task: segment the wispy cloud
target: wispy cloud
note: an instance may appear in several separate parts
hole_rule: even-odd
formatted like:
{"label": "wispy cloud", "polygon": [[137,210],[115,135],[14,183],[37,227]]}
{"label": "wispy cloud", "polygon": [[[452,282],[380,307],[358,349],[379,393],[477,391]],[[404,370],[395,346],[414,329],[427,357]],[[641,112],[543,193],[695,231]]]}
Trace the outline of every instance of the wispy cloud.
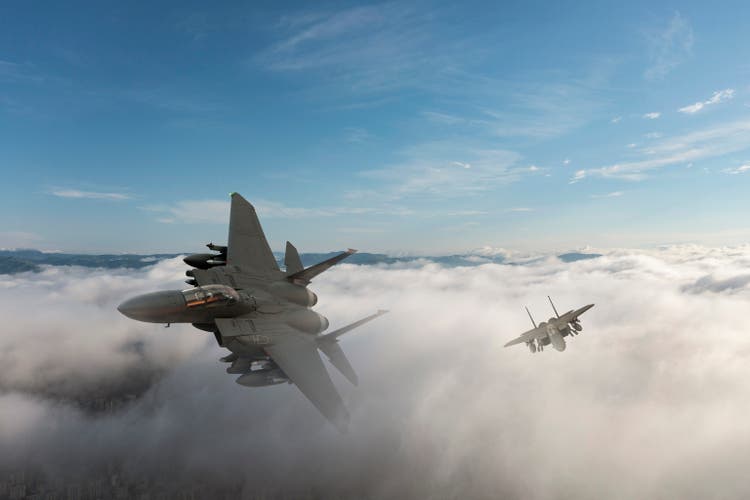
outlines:
{"label": "wispy cloud", "polygon": [[750,171],[750,163],[737,167],[725,169],[721,171],[724,173],[736,175],[737,174],[741,174]]}
{"label": "wispy cloud", "polygon": [[353,143],[362,143],[367,141],[373,137],[366,129],[358,127],[348,127],[344,130],[345,138],[346,142]]}
{"label": "wispy cloud", "polygon": [[34,66],[30,64],[22,64],[0,59],[0,82],[14,82],[37,83],[43,82],[46,78],[45,76],[38,72]]}
{"label": "wispy cloud", "polygon": [[[441,143],[423,143],[405,151],[406,161],[379,169],[362,172],[363,176],[384,182],[389,195],[396,198],[418,195],[461,196],[489,190],[519,179],[522,174],[530,171],[529,167],[516,166],[521,156],[513,151],[494,149],[482,149],[458,143]],[[445,160],[452,157],[460,157],[463,161]]]}
{"label": "wispy cloud", "polygon": [[52,195],[63,198],[84,199],[106,200],[111,201],[120,201],[132,199],[131,195],[123,193],[111,192],[106,192],[86,191],[74,189],[57,189],[50,191]]}
{"label": "wispy cloud", "polygon": [[430,111],[423,111],[421,114],[422,116],[435,123],[446,125],[452,125],[465,123],[467,120],[461,117],[445,113]]}
{"label": "wispy cloud", "polygon": [[687,114],[694,114],[703,109],[707,106],[717,104],[725,101],[730,100],[734,97],[735,90],[730,88],[714,92],[714,93],[707,101],[700,101],[693,104],[678,109],[679,112]]}
{"label": "wispy cloud", "polygon": [[614,117],[609,121],[613,124],[619,123],[622,119],[622,116],[617,116],[615,117]]}
{"label": "wispy cloud", "polygon": [[652,120],[657,119],[661,116],[661,113],[659,112],[648,112],[650,113],[645,113],[643,116],[643,118]]}
{"label": "wispy cloud", "polygon": [[[327,207],[295,207],[272,201],[255,198],[252,202],[260,217],[273,218],[287,218],[294,219],[316,217],[331,217],[349,215],[394,215],[403,216],[412,215],[412,211],[406,208],[390,205],[384,205],[380,207],[337,206]],[[215,224],[228,224],[230,209],[230,202],[225,200],[182,200],[170,205],[151,205],[139,207],[143,210],[153,212],[156,216],[156,221],[162,223]]]}
{"label": "wispy cloud", "polygon": [[649,47],[649,57],[650,63],[643,76],[649,80],[657,80],[662,79],[673,70],[685,61],[692,55],[693,37],[692,27],[688,20],[681,16],[679,12],[675,12],[665,29],[654,32],[647,36]]}
{"label": "wispy cloud", "polygon": [[[429,15],[402,4],[390,3],[376,5],[351,7],[337,10],[323,9],[285,17],[275,27],[276,41],[256,55],[255,61],[269,70],[285,72],[314,71],[327,81],[343,84],[350,92],[367,92],[380,91],[418,84],[426,74],[434,74],[442,65],[437,63],[454,52],[429,30],[433,12]],[[444,50],[434,50],[436,45]]]}
{"label": "wispy cloud", "polygon": [[291,73],[306,72],[311,78],[317,95],[334,95],[339,104],[344,94],[360,99],[377,94],[395,94],[410,88],[433,95],[445,96],[458,111],[450,109],[426,110],[420,115],[436,125],[474,127],[492,136],[545,138],[558,136],[585,124],[604,103],[595,88],[600,82],[599,72],[594,69],[588,74],[565,77],[557,74],[511,79],[476,71],[476,64],[486,53],[486,40],[479,40],[475,34],[446,33],[442,23],[453,23],[447,8],[418,9],[396,2],[375,5],[311,12],[283,19],[275,28],[276,41],[258,53],[254,61],[268,71]]}
{"label": "wispy cloud", "polygon": [[586,177],[587,173],[588,172],[584,169],[580,169],[575,172],[571,179],[570,178],[569,184],[573,184],[578,182],[582,180]]}
{"label": "wispy cloud", "polygon": [[615,191],[610,193],[602,194],[592,194],[591,197],[592,198],[598,199],[603,198],[611,198],[620,197],[625,193],[621,191]]}
{"label": "wispy cloud", "polygon": [[594,176],[618,178],[630,180],[642,180],[646,178],[648,171],[676,164],[686,164],[699,160],[717,157],[750,149],[750,121],[745,120],[712,127],[702,130],[666,139],[639,151],[641,158],[636,160],[623,162],[599,168],[580,170],[574,174],[570,182],[576,182],[588,176]]}
{"label": "wispy cloud", "polygon": [[492,86],[492,90],[487,89],[482,104],[477,104],[484,113],[477,121],[491,134],[502,137],[528,137],[538,139],[557,137],[585,125],[601,108],[602,102],[597,95],[596,84],[589,82],[572,79],[559,79],[554,84],[546,81],[515,83],[497,81],[485,82]]}

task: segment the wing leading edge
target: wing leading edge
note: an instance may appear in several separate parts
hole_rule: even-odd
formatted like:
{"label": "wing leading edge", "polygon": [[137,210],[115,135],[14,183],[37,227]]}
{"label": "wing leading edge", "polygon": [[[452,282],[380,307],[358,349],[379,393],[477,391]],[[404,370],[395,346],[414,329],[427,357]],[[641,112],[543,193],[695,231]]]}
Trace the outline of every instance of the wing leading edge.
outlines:
{"label": "wing leading edge", "polygon": [[546,336],[546,330],[543,328],[538,327],[523,333],[518,337],[506,343],[503,347],[508,347],[540,338]]}

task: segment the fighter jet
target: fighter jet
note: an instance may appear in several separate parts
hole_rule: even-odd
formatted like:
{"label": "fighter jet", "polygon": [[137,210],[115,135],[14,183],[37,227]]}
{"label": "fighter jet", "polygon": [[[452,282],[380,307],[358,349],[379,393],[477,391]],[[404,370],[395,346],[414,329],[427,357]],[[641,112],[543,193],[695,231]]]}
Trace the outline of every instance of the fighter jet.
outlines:
{"label": "fighter jet", "polygon": [[227,373],[240,375],[236,380],[238,384],[254,387],[293,382],[319,411],[341,431],[345,431],[349,420],[348,413],[318,353],[322,351],[331,363],[355,386],[358,382],[357,376],[338,343],[340,336],[387,312],[383,310],[330,333],[323,333],[329,326],[328,319],[310,309],[317,303],[317,296],[306,287],[316,276],[356,252],[351,249],[305,269],[296,248],[287,241],[284,272],[280,269],[267,241],[253,206],[239,194],[232,193],[228,246],[207,245],[213,253],[190,255],[183,260],[195,269],[186,272],[191,289],[154,292],[132,298],[119,305],[118,310],[131,319],[156,323],[190,323],[196,328],[213,333],[219,345],[232,352],[220,360],[230,364]]}
{"label": "fighter jet", "polygon": [[565,350],[566,344],[564,337],[577,335],[583,329],[578,317],[595,305],[593,303],[576,310],[570,310],[562,315],[559,315],[551,298],[548,296],[551,305],[556,316],[551,318],[546,322],[542,322],[537,325],[527,307],[526,310],[534,328],[522,334],[517,338],[505,344],[506,347],[522,343],[526,343],[532,353],[543,350],[545,346],[551,343],[556,350],[561,352]]}

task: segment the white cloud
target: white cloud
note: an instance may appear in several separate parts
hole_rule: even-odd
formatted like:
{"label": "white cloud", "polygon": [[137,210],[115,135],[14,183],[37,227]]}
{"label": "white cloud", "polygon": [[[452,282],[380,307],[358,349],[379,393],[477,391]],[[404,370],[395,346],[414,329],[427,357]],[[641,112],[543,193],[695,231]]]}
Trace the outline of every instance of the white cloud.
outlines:
{"label": "white cloud", "polygon": [[433,81],[438,68],[449,66],[460,54],[458,49],[434,34],[430,27],[438,11],[434,9],[428,13],[400,3],[387,3],[375,5],[357,6],[334,9],[323,8],[295,16],[288,16],[272,28],[271,36],[277,40],[256,54],[253,61],[271,72],[310,72],[326,85],[331,85],[340,90],[337,95],[340,100],[342,94],[367,94],[388,92],[405,87],[416,86],[423,87]]}
{"label": "white cloud", "polygon": [[372,135],[365,129],[357,127],[349,127],[344,130],[345,134],[345,140],[350,143],[362,143],[367,141],[372,138]]}
{"label": "white cloud", "polygon": [[695,103],[678,109],[679,112],[687,114],[693,114],[703,109],[707,106],[717,104],[732,99],[735,93],[734,89],[723,89],[725,90],[716,91],[708,100]]}
{"label": "white cloud", "polygon": [[643,118],[652,120],[657,119],[661,116],[661,113],[659,112],[648,112],[650,113],[645,113],[643,116]]}
{"label": "white cloud", "polygon": [[658,30],[648,35],[649,55],[650,64],[644,73],[645,78],[651,80],[660,80],[689,58],[692,54],[693,38],[693,31],[689,22],[676,11],[666,28],[662,30]]}
{"label": "white cloud", "polygon": [[622,117],[620,116],[616,116],[609,121],[614,124],[620,122],[622,119]]}
{"label": "white cloud", "polygon": [[704,108],[704,104],[705,103],[701,102],[694,103],[696,104],[686,106],[682,108],[679,108],[678,111],[684,113],[691,114],[695,113],[699,111]]}
{"label": "white cloud", "polygon": [[[384,182],[386,186],[384,190],[388,197],[401,198],[414,195],[453,196],[460,196],[488,190],[518,180],[522,174],[531,171],[526,167],[516,166],[520,159],[520,155],[512,151],[493,149],[481,149],[466,144],[443,141],[417,145],[403,152],[406,161],[379,169],[362,172],[362,176]],[[444,159],[462,157],[465,161],[457,162]]]}
{"label": "white cloud", "polygon": [[631,180],[642,180],[646,178],[649,171],[676,164],[686,164],[699,160],[718,157],[746,150],[750,147],[750,121],[737,121],[665,139],[639,151],[642,157],[636,160],[617,163],[603,167],[578,171],[571,181],[581,180],[584,176],[593,176],[610,177]]}
{"label": "white cloud", "polygon": [[610,193],[602,194],[592,194],[591,197],[594,198],[607,198],[620,197],[625,193],[621,191],[615,191]]}
{"label": "white cloud", "polygon": [[587,174],[587,170],[583,169],[581,169],[576,171],[570,181],[571,184],[575,183],[585,178]]}
{"label": "white cloud", "polygon": [[[340,340],[359,375],[360,387],[352,387],[330,370],[353,416],[349,434],[339,437],[292,384],[252,390],[236,385],[217,360],[223,353],[210,334],[178,324],[169,329],[125,320],[113,309],[121,297],[144,290],[178,286],[184,269],[177,258],[144,271],[106,272],[77,269],[56,269],[12,279],[12,288],[0,288],[0,312],[7,321],[0,342],[0,464],[6,469],[29,467],[51,478],[65,478],[64,489],[81,477],[101,478],[92,464],[108,464],[97,487],[108,493],[113,472],[118,482],[198,491],[194,496],[235,496],[240,491],[274,497],[468,498],[591,499],[657,498],[664,493],[686,500],[749,497],[750,442],[745,432],[750,400],[743,397],[750,374],[750,339],[742,322],[750,295],[750,248],[677,247],[648,251],[613,251],[600,258],[565,265],[553,257],[527,265],[448,268],[424,262],[408,266],[339,266],[322,275],[312,288],[322,298],[317,310],[329,318],[334,329],[382,307],[392,312]],[[538,322],[552,314],[545,296],[550,294],[560,310],[595,302],[596,306],[582,317],[584,332],[570,341],[566,352],[529,353],[523,345],[503,349],[502,344],[530,327],[522,306],[528,305]],[[120,411],[89,416],[70,403],[70,395],[110,386],[109,395],[156,366],[161,373],[145,384],[145,394]]]}
{"label": "white cloud", "polygon": [[[542,139],[560,136],[584,125],[593,118],[602,106],[602,101],[592,90],[596,88],[596,84],[588,84],[573,80],[554,83],[534,81],[510,84],[505,81],[484,79],[483,84],[490,88],[479,85],[479,95],[473,90],[466,91],[482,98],[475,105],[483,109],[483,119],[476,122],[483,124],[486,131],[501,137],[530,137]],[[487,97],[480,96],[487,93]]]}
{"label": "white cloud", "polygon": [[[260,217],[275,218],[292,218],[329,217],[359,215],[391,215],[404,216],[414,214],[411,210],[402,206],[385,203],[375,206],[332,206],[311,208],[303,207],[292,207],[281,203],[268,200],[252,198],[251,201]],[[215,224],[226,225],[229,219],[230,202],[223,200],[180,200],[171,205],[153,205],[139,207],[143,210],[152,212],[157,216],[155,220],[160,223]],[[353,193],[351,200],[358,200],[373,193]]]}
{"label": "white cloud", "polygon": [[435,123],[443,125],[453,125],[465,123],[468,121],[463,118],[457,116],[444,113],[428,111],[425,111],[420,114],[426,118]]}
{"label": "white cloud", "polygon": [[741,174],[750,171],[750,164],[745,164],[743,165],[738,167],[730,168],[722,170],[722,172],[735,175],[737,174]]}
{"label": "white cloud", "polygon": [[41,74],[33,64],[27,63],[17,63],[5,60],[0,60],[0,82],[21,83],[32,83],[37,84],[42,83],[49,78]]}
{"label": "white cloud", "polygon": [[91,199],[115,201],[120,201],[132,199],[132,196],[124,193],[87,191],[72,189],[56,189],[51,192],[52,195],[64,198],[87,199]]}

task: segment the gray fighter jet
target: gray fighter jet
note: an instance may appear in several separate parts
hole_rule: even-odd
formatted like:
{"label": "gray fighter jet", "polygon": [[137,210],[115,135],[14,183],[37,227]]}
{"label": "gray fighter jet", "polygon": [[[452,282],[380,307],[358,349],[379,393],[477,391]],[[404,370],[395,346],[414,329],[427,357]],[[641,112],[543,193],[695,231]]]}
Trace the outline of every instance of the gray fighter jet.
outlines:
{"label": "gray fighter jet", "polygon": [[195,269],[186,271],[191,289],[149,293],[132,298],[122,303],[117,309],[127,317],[141,321],[157,323],[192,323],[193,327],[213,333],[219,345],[232,352],[220,360],[231,364],[226,372],[241,375],[235,382],[252,387],[272,385],[286,382],[294,383],[319,411],[341,431],[346,429],[349,417],[339,394],[333,384],[318,352],[322,351],[333,365],[355,386],[358,382],[357,376],[338,343],[341,335],[387,312],[382,310],[345,327],[323,334],[329,325],[328,319],[310,309],[317,303],[317,296],[306,287],[312,279],[355,252],[351,249],[313,266],[304,268],[296,248],[287,241],[284,263],[287,270],[281,271],[266,239],[253,206],[237,193],[232,193],[228,246],[207,245],[214,253],[191,255],[183,260]]}
{"label": "gray fighter jet", "polygon": [[506,347],[522,343],[526,343],[532,353],[543,350],[546,345],[552,344],[557,351],[564,351],[566,347],[566,342],[564,337],[577,335],[583,329],[578,317],[595,305],[593,303],[576,310],[571,310],[561,315],[559,315],[551,298],[547,296],[556,316],[551,318],[546,322],[542,322],[537,325],[527,307],[526,310],[534,328],[522,334],[517,338],[505,344]]}

